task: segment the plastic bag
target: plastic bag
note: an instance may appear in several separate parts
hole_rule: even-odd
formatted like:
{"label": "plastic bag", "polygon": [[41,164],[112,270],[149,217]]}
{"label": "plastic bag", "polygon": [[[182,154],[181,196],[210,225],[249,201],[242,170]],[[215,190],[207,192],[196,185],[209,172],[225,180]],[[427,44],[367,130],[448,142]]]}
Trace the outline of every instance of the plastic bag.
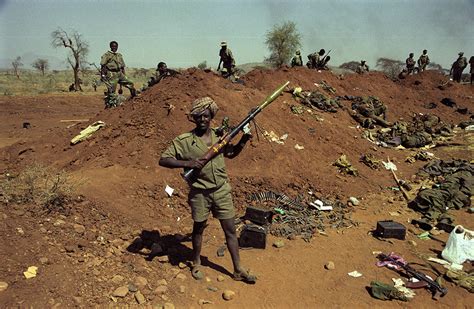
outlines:
{"label": "plastic bag", "polygon": [[444,249],[441,254],[444,259],[450,262],[458,264],[462,264],[467,260],[474,260],[474,232],[466,229],[460,225],[457,225],[450,234],[448,240]]}

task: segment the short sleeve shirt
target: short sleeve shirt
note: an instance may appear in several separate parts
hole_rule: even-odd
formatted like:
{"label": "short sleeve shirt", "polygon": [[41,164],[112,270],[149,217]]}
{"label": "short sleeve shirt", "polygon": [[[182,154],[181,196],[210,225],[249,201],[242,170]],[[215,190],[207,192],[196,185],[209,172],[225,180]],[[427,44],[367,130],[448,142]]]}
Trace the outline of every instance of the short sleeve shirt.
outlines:
{"label": "short sleeve shirt", "polygon": [[[192,160],[200,158],[206,154],[210,147],[207,146],[201,138],[192,131],[180,135],[173,140],[168,148],[161,155],[162,158],[174,158],[178,160]],[[208,162],[201,170],[196,180],[189,184],[192,188],[199,189],[211,189],[218,188],[225,184],[228,178],[224,160],[224,155],[221,153]],[[213,145],[219,140],[213,128],[211,131],[211,144]],[[190,169],[184,169],[185,172]]]}
{"label": "short sleeve shirt", "polygon": [[101,58],[101,65],[106,67],[108,70],[117,71],[125,67],[125,64],[122,55],[119,53],[114,53],[111,51],[107,51]]}

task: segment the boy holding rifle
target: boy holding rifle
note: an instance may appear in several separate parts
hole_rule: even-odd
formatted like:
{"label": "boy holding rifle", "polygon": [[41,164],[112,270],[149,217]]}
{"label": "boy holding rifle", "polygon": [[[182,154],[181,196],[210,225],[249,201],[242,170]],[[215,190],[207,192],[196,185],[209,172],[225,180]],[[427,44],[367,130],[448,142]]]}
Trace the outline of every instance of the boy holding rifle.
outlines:
{"label": "boy holding rifle", "polygon": [[219,141],[216,130],[209,127],[218,110],[217,105],[209,96],[195,100],[187,118],[197,126],[190,132],[179,135],[163,153],[159,161],[159,165],[168,168],[183,168],[187,170],[194,170],[193,177],[187,178],[190,189],[188,200],[191,207],[193,222],[192,241],[193,249],[192,276],[196,279],[201,279],[205,276],[201,270],[201,254],[203,232],[207,225],[207,220],[211,211],[215,218],[219,219],[220,223],[225,235],[227,246],[232,259],[234,270],[233,276],[234,280],[242,281],[252,284],[256,282],[256,277],[244,269],[240,263],[239,248],[235,225],[235,211],[232,201],[231,190],[226,171],[224,157],[233,158],[237,156],[251,137],[249,126],[243,127],[244,134],[236,145],[229,143],[225,145],[221,152],[210,161],[203,159],[208,150]]}

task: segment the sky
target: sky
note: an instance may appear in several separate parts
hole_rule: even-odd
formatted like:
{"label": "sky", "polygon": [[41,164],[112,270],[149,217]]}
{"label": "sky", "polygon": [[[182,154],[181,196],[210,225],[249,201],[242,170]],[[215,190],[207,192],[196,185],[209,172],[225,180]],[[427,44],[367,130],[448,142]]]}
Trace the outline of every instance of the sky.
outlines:
{"label": "sky", "polygon": [[327,1],[293,0],[88,0],[0,0],[0,67],[8,67],[17,56],[21,56],[26,69],[37,57],[48,58],[53,67],[66,68],[66,48],[53,48],[51,44],[51,32],[60,27],[70,33],[77,30],[90,45],[88,61],[98,63],[102,54],[107,51],[111,40],[117,41],[127,66],[152,68],[162,61],[175,68],[195,66],[204,61],[213,68],[217,67],[220,41],[226,40],[238,64],[261,61],[270,54],[265,44],[265,35],[276,25],[289,21],[295,22],[301,37],[303,57],[322,48],[331,51],[331,65],[339,65],[348,61],[359,61],[365,59],[372,68],[379,56],[404,61],[412,51],[417,58],[425,48],[431,60],[448,68],[456,58],[459,51],[463,51],[468,59],[474,54],[474,0],[331,0]]}

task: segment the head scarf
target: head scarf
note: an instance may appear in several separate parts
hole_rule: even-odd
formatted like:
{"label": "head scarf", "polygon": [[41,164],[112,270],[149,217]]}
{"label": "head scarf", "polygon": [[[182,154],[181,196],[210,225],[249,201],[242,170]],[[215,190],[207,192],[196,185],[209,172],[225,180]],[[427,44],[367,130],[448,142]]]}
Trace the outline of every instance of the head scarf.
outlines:
{"label": "head scarf", "polygon": [[211,113],[211,117],[214,118],[216,114],[219,109],[217,105],[214,100],[213,100],[209,97],[205,97],[197,99],[192,103],[191,109],[189,113],[189,117],[192,122],[193,120],[193,116],[199,115],[203,113],[206,109],[209,109]]}

